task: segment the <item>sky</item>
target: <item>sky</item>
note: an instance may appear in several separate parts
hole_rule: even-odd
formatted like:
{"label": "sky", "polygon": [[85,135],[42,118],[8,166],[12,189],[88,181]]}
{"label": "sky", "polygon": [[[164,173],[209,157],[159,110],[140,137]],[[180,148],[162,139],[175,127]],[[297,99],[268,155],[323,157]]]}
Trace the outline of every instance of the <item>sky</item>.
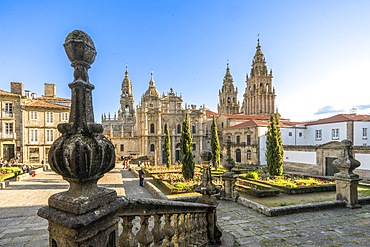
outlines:
{"label": "sky", "polygon": [[95,121],[101,122],[102,113],[114,115],[120,107],[121,85],[127,65],[132,85],[136,106],[148,87],[152,71],[158,92],[167,94],[171,88],[183,98],[184,104],[205,105],[208,109],[217,112],[218,96],[226,70],[227,62],[239,93],[238,97],[241,104],[245,88],[245,76],[250,73],[252,60],[255,53],[258,37],[268,66],[273,72],[273,85],[276,91],[276,105],[282,117],[295,121],[313,120],[341,113],[350,113],[351,108],[357,108],[357,113],[370,114],[370,1],[312,0],[308,1],[282,0],[172,0],[68,1],[48,1],[34,0],[30,1],[0,0],[0,89],[10,91],[10,81],[24,82],[25,88],[40,96],[44,94],[44,82],[57,84],[57,96],[70,98],[68,85],[73,79],[73,70],[63,48],[65,37],[73,30],[83,30],[91,37],[97,50],[97,56],[89,71],[90,82],[94,85],[93,98]]}

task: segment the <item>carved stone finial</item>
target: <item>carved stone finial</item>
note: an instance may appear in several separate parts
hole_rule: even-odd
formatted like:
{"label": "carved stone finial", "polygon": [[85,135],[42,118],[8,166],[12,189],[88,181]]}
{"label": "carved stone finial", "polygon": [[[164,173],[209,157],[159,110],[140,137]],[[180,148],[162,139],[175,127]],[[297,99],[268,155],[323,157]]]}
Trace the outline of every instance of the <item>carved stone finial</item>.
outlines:
{"label": "carved stone finial", "polygon": [[232,167],[233,169],[235,167],[235,163],[233,159],[231,157],[231,140],[229,136],[226,141],[227,151],[227,155],[223,162],[223,167],[226,168],[228,173],[231,173]]}
{"label": "carved stone finial", "polygon": [[212,195],[218,193],[219,190],[217,188],[213,183],[212,181],[213,179],[211,173],[210,165],[210,161],[212,160],[213,155],[211,151],[209,150],[204,150],[201,155],[202,160],[204,161],[203,166],[203,172],[201,180],[201,184],[196,188],[195,187],[195,191],[200,193],[204,195]]}
{"label": "carved stone finial", "polygon": [[340,157],[339,158],[333,161],[333,165],[337,167],[340,171],[339,173],[334,174],[335,177],[352,179],[353,178],[359,178],[359,176],[358,175],[353,173],[354,169],[360,166],[360,162],[357,160],[353,158],[352,151],[352,143],[349,139],[345,139],[341,141],[341,145],[343,146],[343,151]]}
{"label": "carved stone finial", "polygon": [[[111,199],[115,199],[116,194],[108,192],[104,189],[97,186],[97,181],[107,172],[114,168],[115,164],[115,159],[114,146],[106,137],[102,135],[103,129],[102,124],[94,124],[94,119],[92,101],[92,91],[94,87],[88,80],[88,70],[95,59],[96,53],[93,42],[89,36],[82,31],[75,30],[68,35],[64,44],[65,50],[74,70],[74,81],[68,85],[72,92],[72,102],[69,123],[58,124],[58,130],[63,134],[52,144],[49,154],[49,162],[52,169],[70,183],[70,187],[68,191],[58,196],[54,196],[52,200],[55,199],[59,202],[51,206],[60,207],[67,205],[72,201],[76,204],[83,203],[92,207],[98,207],[99,203],[92,204],[86,203],[93,201],[94,197],[98,197],[108,193],[112,194]],[[87,211],[92,208],[86,208]]]}

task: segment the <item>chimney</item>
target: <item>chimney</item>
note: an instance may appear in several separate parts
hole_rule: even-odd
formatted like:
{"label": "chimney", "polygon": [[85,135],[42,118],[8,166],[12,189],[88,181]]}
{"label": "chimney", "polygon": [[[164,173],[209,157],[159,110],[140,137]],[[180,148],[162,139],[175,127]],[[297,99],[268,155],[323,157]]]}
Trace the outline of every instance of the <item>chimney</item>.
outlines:
{"label": "chimney", "polygon": [[45,83],[44,86],[44,96],[47,97],[56,97],[56,85],[54,84]]}
{"label": "chimney", "polygon": [[23,96],[24,96],[24,84],[21,82],[10,82],[11,88],[11,93],[17,94]]}

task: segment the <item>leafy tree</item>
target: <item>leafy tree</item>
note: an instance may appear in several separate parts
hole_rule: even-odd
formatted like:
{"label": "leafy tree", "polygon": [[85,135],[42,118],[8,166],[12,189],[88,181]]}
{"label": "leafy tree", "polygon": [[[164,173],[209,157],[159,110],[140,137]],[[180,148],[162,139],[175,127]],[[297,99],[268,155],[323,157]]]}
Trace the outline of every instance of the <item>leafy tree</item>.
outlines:
{"label": "leafy tree", "polygon": [[211,139],[211,150],[213,155],[212,162],[213,165],[216,170],[217,170],[220,164],[220,145],[218,135],[218,131],[215,118],[213,115],[213,121],[211,127],[212,136]]}
{"label": "leafy tree", "polygon": [[192,149],[192,137],[190,131],[190,126],[188,116],[186,112],[185,117],[185,118],[182,125],[182,132],[180,142],[180,150],[182,166],[182,172],[183,176],[185,179],[189,179],[194,177],[194,171],[195,165],[193,160]]}
{"label": "leafy tree", "polygon": [[168,126],[169,125],[165,124],[165,128],[164,130],[165,134],[164,145],[164,150],[166,161],[166,167],[169,168],[170,168],[171,162],[171,157],[170,140],[170,136]]}
{"label": "leafy tree", "polygon": [[280,117],[280,113],[276,113],[271,115],[267,133],[266,136],[266,155],[268,170],[270,175],[275,176],[281,176],[283,173],[283,148],[280,127],[279,128]]}

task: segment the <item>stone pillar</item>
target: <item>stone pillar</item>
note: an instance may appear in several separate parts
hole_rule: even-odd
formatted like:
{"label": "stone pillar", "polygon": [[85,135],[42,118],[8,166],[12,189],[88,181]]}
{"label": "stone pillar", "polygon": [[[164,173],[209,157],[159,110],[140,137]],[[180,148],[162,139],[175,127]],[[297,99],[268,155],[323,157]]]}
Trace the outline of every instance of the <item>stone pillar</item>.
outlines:
{"label": "stone pillar", "polygon": [[118,218],[116,214],[118,209],[128,202],[118,198],[114,190],[104,188],[97,185],[98,180],[115,166],[115,154],[113,144],[102,134],[103,130],[102,125],[94,123],[92,100],[92,91],[95,87],[90,84],[87,71],[95,60],[96,52],[93,42],[89,36],[82,31],[76,30],[67,35],[64,45],[68,57],[74,70],[74,81],[69,84],[72,94],[70,119],[69,123],[58,124],[58,130],[63,134],[52,145],[49,154],[49,163],[53,171],[63,176],[70,184],[69,190],[52,195],[49,199],[49,205],[38,210],[38,216],[49,220],[49,245],[55,247],[67,246],[71,247],[84,246],[94,247],[105,246],[113,247],[118,246]]}
{"label": "stone pillar", "polygon": [[334,174],[336,182],[336,199],[341,200],[346,202],[346,206],[352,208],[357,208],[362,207],[358,203],[358,184],[361,180],[358,175],[353,173],[354,169],[360,166],[360,162],[352,157],[352,141],[346,139],[341,142],[341,144],[343,147],[343,151],[338,159],[333,161],[333,165],[337,167],[341,172]]}
{"label": "stone pillar", "polygon": [[217,217],[216,208],[218,204],[214,195],[219,192],[218,188],[214,185],[212,181],[213,179],[211,175],[210,166],[210,162],[213,156],[212,152],[210,150],[206,150],[202,152],[201,157],[203,161],[203,172],[200,186],[196,187],[195,191],[203,195],[198,199],[197,203],[202,203],[214,206],[208,210],[207,215],[207,231],[208,239],[211,244],[215,244],[220,245],[221,243],[222,232],[219,229],[217,225]]}
{"label": "stone pillar", "polygon": [[227,169],[227,173],[226,171],[222,176],[223,185],[223,189],[222,196],[227,199],[232,199],[233,197],[234,184],[237,176],[231,171],[235,164],[234,160],[231,157],[231,142],[230,137],[226,140],[227,150],[227,155],[223,163],[223,167]]}

